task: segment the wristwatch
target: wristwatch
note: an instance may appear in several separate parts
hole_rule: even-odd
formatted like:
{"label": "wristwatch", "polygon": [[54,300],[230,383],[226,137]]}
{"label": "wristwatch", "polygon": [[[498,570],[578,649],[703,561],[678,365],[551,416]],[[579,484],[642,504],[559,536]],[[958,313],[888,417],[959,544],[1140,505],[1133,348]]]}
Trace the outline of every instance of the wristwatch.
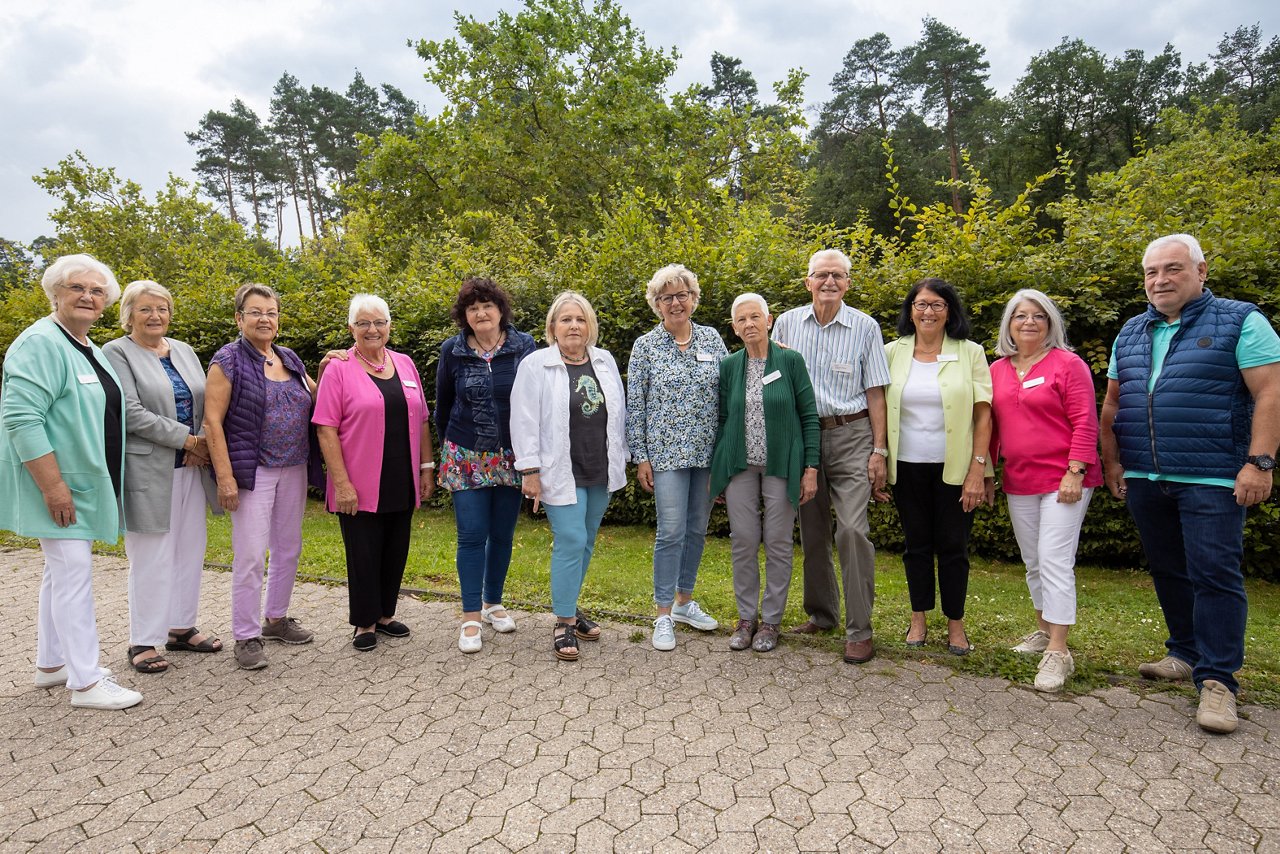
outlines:
{"label": "wristwatch", "polygon": [[889,450],[886,448],[873,447],[873,453],[881,456],[886,458],[889,454]]}
{"label": "wristwatch", "polygon": [[1276,465],[1276,460],[1273,456],[1266,454],[1259,454],[1246,457],[1246,462],[1254,465],[1262,471],[1271,471],[1275,469]]}
{"label": "wristwatch", "polygon": [[985,465],[987,462],[987,457],[982,455],[975,455],[972,459],[981,465]]}
{"label": "wristwatch", "polygon": [[1086,474],[1087,470],[1087,465],[1079,464],[1070,464],[1067,470],[1069,473],[1082,476]]}

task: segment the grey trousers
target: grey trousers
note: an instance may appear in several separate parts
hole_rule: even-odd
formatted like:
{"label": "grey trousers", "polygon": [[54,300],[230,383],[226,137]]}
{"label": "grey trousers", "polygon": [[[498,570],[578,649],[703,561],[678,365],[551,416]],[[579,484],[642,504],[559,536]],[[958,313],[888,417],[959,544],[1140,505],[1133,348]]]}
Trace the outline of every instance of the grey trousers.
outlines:
{"label": "grey trousers", "polygon": [[832,556],[832,510],[835,516],[834,541],[839,555],[844,596],[846,641],[862,641],[872,637],[871,617],[874,598],[875,549],[869,538],[868,506],[872,494],[866,466],[873,447],[870,420],[864,419],[821,431],[821,460],[816,497],[800,507],[799,516],[804,559],[803,565],[804,609],[814,624],[828,629],[840,623],[840,589],[837,585]]}
{"label": "grey trousers", "polygon": [[[731,533],[734,590],[740,619],[755,620],[758,610],[764,623],[780,624],[785,610],[792,573],[795,511],[788,497],[786,478],[764,476],[764,468],[750,465],[746,470],[735,475],[726,486],[725,495]],[[765,550],[765,586],[763,603],[760,599],[760,576],[758,555],[762,537]],[[764,508],[762,515],[760,507],[762,496]]]}

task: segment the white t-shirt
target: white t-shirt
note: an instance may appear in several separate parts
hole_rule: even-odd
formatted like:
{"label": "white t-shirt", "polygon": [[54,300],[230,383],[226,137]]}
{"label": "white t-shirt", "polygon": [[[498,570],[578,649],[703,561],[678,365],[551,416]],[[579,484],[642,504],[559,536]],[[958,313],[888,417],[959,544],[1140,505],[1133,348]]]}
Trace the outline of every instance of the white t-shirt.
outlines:
{"label": "white t-shirt", "polygon": [[901,396],[900,433],[897,459],[901,462],[922,463],[942,463],[945,459],[945,429],[941,391],[938,384],[939,362],[923,362],[913,359]]}

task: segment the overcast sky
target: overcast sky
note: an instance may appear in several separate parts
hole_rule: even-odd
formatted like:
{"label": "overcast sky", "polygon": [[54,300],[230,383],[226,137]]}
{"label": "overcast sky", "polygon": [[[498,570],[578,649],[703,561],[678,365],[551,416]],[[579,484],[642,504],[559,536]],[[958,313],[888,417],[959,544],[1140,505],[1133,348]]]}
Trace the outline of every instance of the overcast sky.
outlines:
{"label": "overcast sky", "polygon": [[[440,97],[422,78],[423,64],[406,41],[447,38],[453,31],[453,9],[486,21],[499,9],[520,9],[514,0],[363,0],[251,0],[163,2],[159,0],[0,0],[0,237],[24,241],[53,231],[47,217],[54,203],[30,178],[79,148],[95,166],[110,166],[154,195],[170,172],[190,179],[194,153],[184,137],[209,109],[224,109],[238,96],[266,119],[271,88],[286,69],[306,84],[344,90],[358,68],[371,84],[391,83],[433,113]],[[713,50],[740,58],[757,79],[763,94],[793,66],[809,73],[805,100],[814,109],[828,97],[829,83],[852,43],[882,30],[898,48],[918,39],[923,18],[930,14],[986,48],[992,88],[1005,95],[1035,54],[1055,46],[1064,37],[1078,37],[1111,57],[1136,47],[1152,55],[1171,42],[1186,61],[1205,61],[1226,31],[1260,22],[1265,39],[1280,31],[1280,5],[1268,0],[1164,0],[1158,3],[1111,0],[1065,0],[1057,4],[1016,0],[891,0],[621,0],[621,5],[652,47],[676,47],[682,57],[671,90],[710,80],[709,60]]]}

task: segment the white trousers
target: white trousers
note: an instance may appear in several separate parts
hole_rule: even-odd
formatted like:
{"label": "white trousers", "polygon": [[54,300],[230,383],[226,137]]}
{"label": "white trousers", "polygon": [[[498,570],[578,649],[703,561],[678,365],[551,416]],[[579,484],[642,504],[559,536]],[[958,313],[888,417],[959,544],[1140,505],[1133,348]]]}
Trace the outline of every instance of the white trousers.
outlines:
{"label": "white trousers", "polygon": [[1071,504],[1058,503],[1057,492],[1034,495],[1007,495],[1011,523],[1026,567],[1026,581],[1035,609],[1042,612],[1043,620],[1058,625],[1074,625],[1076,621],[1076,595],[1074,569],[1078,541],[1083,521],[1094,490],[1085,488],[1079,501]]}
{"label": "white trousers", "polygon": [[40,542],[45,560],[39,599],[36,665],[41,668],[55,668],[65,665],[67,669],[67,688],[80,691],[92,685],[105,675],[98,663],[100,652],[92,587],[92,562],[91,541],[47,538],[41,538]]}
{"label": "white trousers", "polygon": [[197,625],[200,590],[207,541],[206,500],[199,467],[174,468],[170,516],[170,530],[166,533],[125,533],[125,547],[130,563],[128,586],[131,646],[160,647],[165,643],[170,629],[186,629]]}

